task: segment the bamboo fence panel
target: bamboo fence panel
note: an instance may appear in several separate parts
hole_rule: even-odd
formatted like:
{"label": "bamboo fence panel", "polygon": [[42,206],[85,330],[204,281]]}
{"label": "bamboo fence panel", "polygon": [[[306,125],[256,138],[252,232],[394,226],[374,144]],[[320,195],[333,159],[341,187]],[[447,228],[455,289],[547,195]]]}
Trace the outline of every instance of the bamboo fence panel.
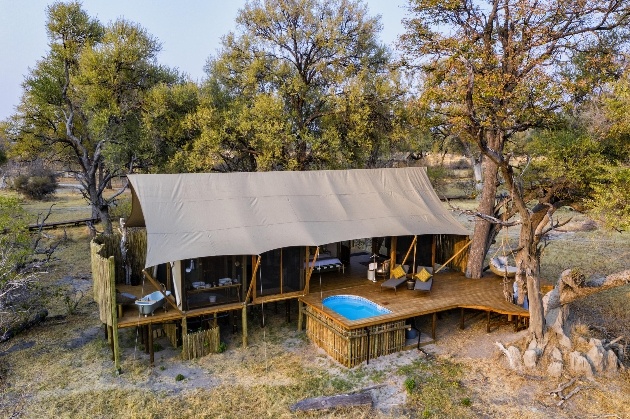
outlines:
{"label": "bamboo fence panel", "polygon": [[99,311],[99,317],[102,323],[112,326],[113,322],[112,303],[112,280],[110,272],[110,264],[114,263],[113,257],[107,257],[103,255],[104,248],[104,244],[99,244],[93,241],[91,244],[91,261],[93,284],[93,288],[94,300],[98,303]]}
{"label": "bamboo fence panel", "polygon": [[406,324],[405,320],[394,321],[359,329],[346,329],[325,315],[314,310],[310,306],[306,306],[304,310],[306,317],[306,332],[309,339],[326,351],[326,353],[338,362],[347,367],[353,367],[367,360],[403,350],[405,342],[405,334]]}
{"label": "bamboo fence panel", "polygon": [[202,357],[211,353],[217,353],[219,350],[220,339],[219,328],[220,327],[216,326],[210,329],[188,334],[184,334],[182,337],[182,356],[184,360],[188,360]]}
{"label": "bamboo fence panel", "polygon": [[[146,260],[147,242],[146,229],[142,228],[129,228],[127,234],[127,256],[130,260],[131,264],[132,278],[136,278],[141,281],[142,279],[142,273]],[[114,256],[116,264],[116,283],[123,283],[125,278],[124,271],[124,267],[122,263],[122,255],[120,247],[121,234],[118,231],[110,235],[101,235],[92,241],[103,246],[101,253],[102,256]]]}

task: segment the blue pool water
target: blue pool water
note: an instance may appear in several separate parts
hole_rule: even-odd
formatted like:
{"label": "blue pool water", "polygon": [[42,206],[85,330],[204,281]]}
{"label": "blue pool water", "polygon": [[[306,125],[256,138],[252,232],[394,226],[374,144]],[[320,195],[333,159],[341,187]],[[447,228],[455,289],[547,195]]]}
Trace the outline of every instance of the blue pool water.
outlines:
{"label": "blue pool water", "polygon": [[362,297],[350,295],[338,295],[325,298],[322,302],[324,306],[341,315],[349,320],[357,320],[380,315],[392,313],[391,311],[369,300]]}

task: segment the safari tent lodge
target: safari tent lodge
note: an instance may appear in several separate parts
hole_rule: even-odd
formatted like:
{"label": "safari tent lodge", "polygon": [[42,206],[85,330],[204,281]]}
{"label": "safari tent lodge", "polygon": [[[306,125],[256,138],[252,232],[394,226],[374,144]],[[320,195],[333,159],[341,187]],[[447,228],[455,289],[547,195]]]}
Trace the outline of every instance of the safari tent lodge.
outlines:
{"label": "safari tent lodge", "polygon": [[[120,235],[99,238],[91,244],[95,299],[99,305],[101,321],[107,325],[116,365],[119,369],[118,328],[138,327],[152,356],[152,341],[156,328],[164,331],[174,345],[182,345],[184,359],[201,356],[217,347],[220,339],[218,316],[228,317],[233,332],[241,330],[243,345],[247,345],[247,313],[250,308],[284,300],[288,318],[297,305],[298,328],[305,328],[309,338],[342,364],[351,367],[374,357],[402,350],[408,342],[410,329],[416,316],[433,315],[433,338],[435,334],[435,314],[445,310],[471,308],[523,317],[528,312],[504,300],[500,278],[464,279],[462,272],[466,264],[469,232],[446,210],[430,184],[424,168],[373,169],[280,172],[131,175],[132,211]],[[365,309],[377,310],[357,319],[354,314]],[[339,310],[326,301],[343,304]]]}

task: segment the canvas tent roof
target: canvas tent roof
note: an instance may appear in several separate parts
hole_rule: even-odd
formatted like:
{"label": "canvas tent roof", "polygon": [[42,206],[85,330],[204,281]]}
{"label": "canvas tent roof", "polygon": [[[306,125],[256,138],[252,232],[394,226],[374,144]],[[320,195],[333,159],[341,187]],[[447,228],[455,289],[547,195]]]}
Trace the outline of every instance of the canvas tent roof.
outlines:
{"label": "canvas tent roof", "polygon": [[469,235],[468,231],[444,209],[429,181],[424,168],[390,168],[293,172],[250,172],[191,174],[129,175],[132,192],[132,213],[127,222],[128,227],[147,227],[147,267],[177,260],[216,255],[256,255],[273,249],[294,246],[315,246],[339,241],[370,237],[434,234]]}

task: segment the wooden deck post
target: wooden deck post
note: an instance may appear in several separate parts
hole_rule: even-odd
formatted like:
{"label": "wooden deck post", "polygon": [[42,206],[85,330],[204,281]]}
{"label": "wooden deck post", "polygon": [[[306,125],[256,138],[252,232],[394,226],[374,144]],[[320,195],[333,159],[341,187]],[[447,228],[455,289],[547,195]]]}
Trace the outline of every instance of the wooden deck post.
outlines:
{"label": "wooden deck post", "polygon": [[303,316],[304,318],[303,309],[303,305],[304,303],[302,301],[298,300],[298,319],[297,330],[300,331],[302,330],[303,326]]}
{"label": "wooden deck post", "polygon": [[247,307],[246,303],[243,304],[242,313],[242,343],[244,348],[248,346],[247,329]]}
{"label": "wooden deck post", "polygon": [[153,367],[154,365],[154,352],[153,333],[153,329],[152,324],[148,324],[150,325],[147,325],[148,337],[149,357],[150,362],[150,366]]}
{"label": "wooden deck post", "polygon": [[432,269],[435,269],[436,257],[437,238],[435,234],[433,236],[432,234],[431,254],[431,265]]}

